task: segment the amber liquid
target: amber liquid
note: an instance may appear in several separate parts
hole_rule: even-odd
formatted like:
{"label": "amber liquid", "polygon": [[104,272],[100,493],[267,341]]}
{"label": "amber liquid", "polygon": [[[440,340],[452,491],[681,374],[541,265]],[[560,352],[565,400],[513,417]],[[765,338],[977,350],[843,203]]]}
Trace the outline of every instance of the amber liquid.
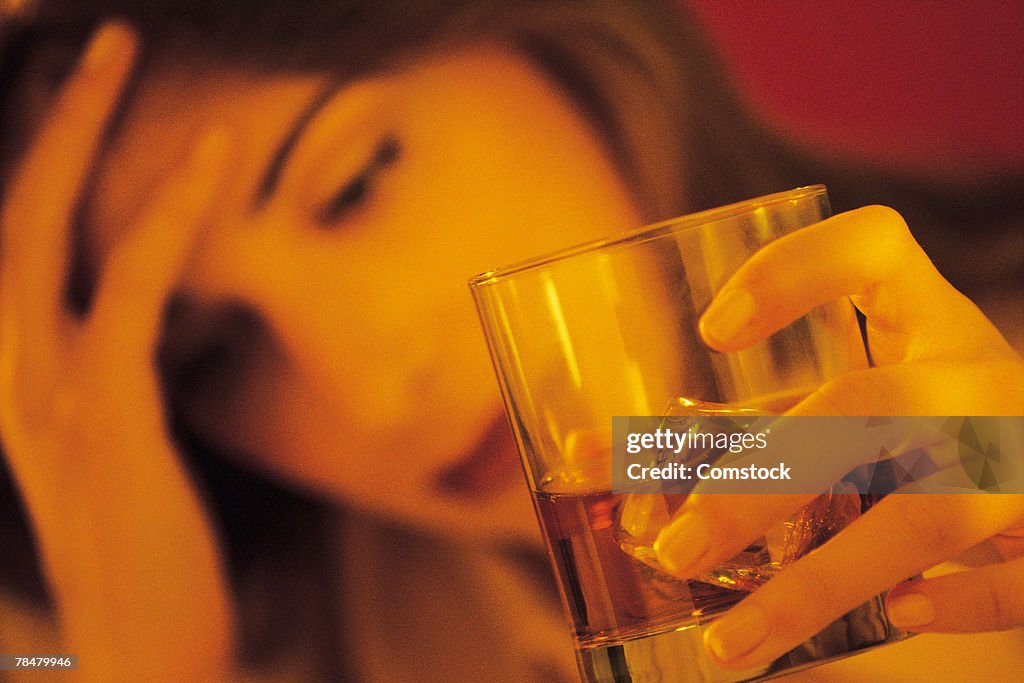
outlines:
{"label": "amber liquid", "polygon": [[[824,542],[862,512],[861,496],[834,492],[820,497],[733,559],[696,580],[679,579],[660,569],[651,547],[654,537],[685,500],[686,494],[647,494],[613,493],[604,484],[610,468],[608,442],[593,436],[572,440],[565,455],[568,470],[545,479],[534,493],[536,508],[579,648],[606,646],[695,624],[725,611],[791,561]],[[736,411],[725,405],[674,400],[668,413],[695,410],[718,414]],[[786,406],[772,405],[780,413],[797,401],[792,397]]]}
{"label": "amber liquid", "polygon": [[678,579],[634,557],[622,549],[615,519],[624,495],[607,492],[580,494],[555,494],[535,492],[537,509],[579,646],[584,647],[613,643],[694,623],[702,613],[723,611],[743,597],[744,593],[701,582]]}
{"label": "amber liquid", "polygon": [[[698,580],[681,580],[663,571],[645,557],[637,554],[626,540],[620,517],[630,495],[608,492],[559,494],[535,491],[536,506],[579,647],[612,644],[697,623],[725,611],[797,556],[783,560],[774,559],[769,543],[763,539],[749,546],[743,553]],[[798,513],[788,524],[792,537],[784,545],[791,549],[798,543],[802,553],[817,547],[861,512],[861,496],[845,494],[831,499],[821,497]],[[803,523],[811,519],[824,523]]]}

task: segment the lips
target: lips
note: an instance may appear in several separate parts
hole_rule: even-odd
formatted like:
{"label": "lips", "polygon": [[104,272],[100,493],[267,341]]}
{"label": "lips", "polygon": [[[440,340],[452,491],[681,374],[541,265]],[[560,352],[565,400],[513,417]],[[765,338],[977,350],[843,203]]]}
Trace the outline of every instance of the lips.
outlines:
{"label": "lips", "polygon": [[437,477],[436,486],[442,493],[453,496],[483,498],[494,495],[508,487],[510,483],[515,482],[521,469],[520,462],[510,427],[504,417],[499,417],[493,421],[484,436],[471,453],[461,460],[445,468]]}

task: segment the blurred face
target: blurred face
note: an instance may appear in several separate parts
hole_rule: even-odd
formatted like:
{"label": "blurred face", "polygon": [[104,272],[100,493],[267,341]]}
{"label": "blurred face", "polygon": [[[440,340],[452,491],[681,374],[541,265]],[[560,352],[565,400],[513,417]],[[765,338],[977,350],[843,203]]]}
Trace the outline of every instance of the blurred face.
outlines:
{"label": "blurred face", "polygon": [[[223,188],[223,197],[181,283],[189,304],[170,324],[171,367],[189,419],[208,440],[261,469],[376,515],[460,536],[535,538],[536,526],[466,280],[481,271],[640,223],[640,219],[597,137],[561,91],[525,58],[481,47],[420,62],[405,69],[338,86],[321,77],[159,69],[141,85],[97,180],[92,211],[94,252],[100,257],[130,229],[136,212],[206,126],[223,121],[234,131],[237,161]],[[229,304],[251,312],[243,323],[223,312]]]}

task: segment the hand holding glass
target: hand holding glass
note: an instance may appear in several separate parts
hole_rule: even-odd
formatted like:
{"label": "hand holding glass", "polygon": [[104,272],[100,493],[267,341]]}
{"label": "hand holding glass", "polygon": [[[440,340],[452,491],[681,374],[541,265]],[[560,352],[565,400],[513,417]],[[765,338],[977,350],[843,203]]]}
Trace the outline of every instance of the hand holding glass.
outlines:
{"label": "hand holding glass", "polygon": [[652,541],[684,500],[686,494],[624,493],[612,491],[611,418],[632,415],[694,416],[745,413],[782,413],[833,376],[868,365],[854,311],[848,300],[822,306],[761,342],[739,352],[724,354],[709,349],[697,334],[697,320],[732,273],[764,244],[789,232],[825,219],[829,212],[826,189],[816,185],[698,213],[477,276],[471,285],[575,638],[581,674],[588,681],[740,681],[818,663],[903,636],[887,623],[880,598],[864,605],[766,669],[736,673],[715,668],[702,652],[701,629],[784,566],[824,541],[861,512],[862,498],[836,491],[824,495],[728,563],[694,581],[675,578],[658,566]]}

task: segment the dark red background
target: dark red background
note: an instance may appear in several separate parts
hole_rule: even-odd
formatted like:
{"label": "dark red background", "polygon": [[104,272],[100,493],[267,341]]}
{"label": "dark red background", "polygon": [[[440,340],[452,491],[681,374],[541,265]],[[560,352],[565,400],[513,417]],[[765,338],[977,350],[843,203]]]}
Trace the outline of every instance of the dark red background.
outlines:
{"label": "dark red background", "polygon": [[774,126],[818,147],[877,162],[960,171],[1024,166],[1024,3],[1020,0],[844,0],[821,2],[793,0],[684,0],[701,17],[751,107]]}

